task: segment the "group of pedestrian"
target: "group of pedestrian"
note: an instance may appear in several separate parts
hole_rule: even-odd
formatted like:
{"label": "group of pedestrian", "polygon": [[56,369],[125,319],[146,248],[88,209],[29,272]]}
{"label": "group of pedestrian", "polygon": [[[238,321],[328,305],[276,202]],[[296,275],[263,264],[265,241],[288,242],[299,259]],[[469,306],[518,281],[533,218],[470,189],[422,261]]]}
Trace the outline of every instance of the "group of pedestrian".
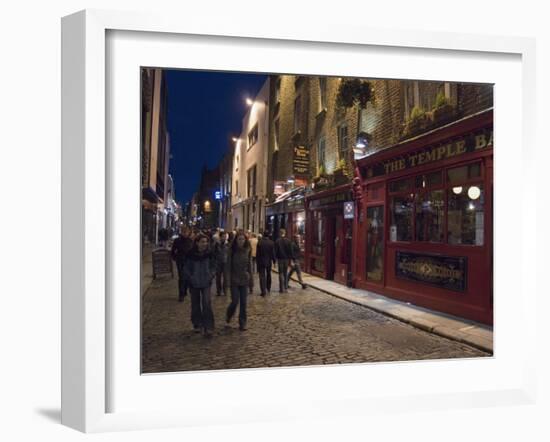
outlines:
{"label": "group of pedestrian", "polygon": [[279,238],[274,242],[267,231],[259,235],[242,231],[226,232],[222,230],[208,231],[192,230],[186,226],[182,226],[179,235],[173,242],[171,252],[178,271],[178,299],[181,303],[190,291],[191,297],[191,322],[195,331],[202,332],[205,337],[211,337],[214,329],[214,317],[211,298],[211,286],[215,279],[216,296],[223,296],[230,292],[231,301],[226,310],[226,323],[230,324],[239,306],[238,322],[240,331],[247,331],[247,296],[253,292],[253,273],[258,272],[260,286],[260,295],[264,297],[271,292],[271,270],[273,265],[277,264],[279,273],[279,291],[285,294],[288,290],[290,277],[295,271],[302,288],[306,288],[301,276],[299,237],[289,240],[284,229],[279,230]]}

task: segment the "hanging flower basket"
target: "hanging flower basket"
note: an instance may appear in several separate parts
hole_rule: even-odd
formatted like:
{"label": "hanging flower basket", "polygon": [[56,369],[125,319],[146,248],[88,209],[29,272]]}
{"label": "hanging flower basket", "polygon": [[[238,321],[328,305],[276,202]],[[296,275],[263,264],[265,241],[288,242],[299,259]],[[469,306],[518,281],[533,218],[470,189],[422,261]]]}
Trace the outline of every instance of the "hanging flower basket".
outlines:
{"label": "hanging flower basket", "polygon": [[363,80],[355,78],[353,79],[349,79],[343,78],[339,86],[336,102],[337,106],[343,108],[351,108],[357,104],[363,109],[366,108],[368,102],[374,102],[375,98],[374,89],[371,83],[367,80]]}

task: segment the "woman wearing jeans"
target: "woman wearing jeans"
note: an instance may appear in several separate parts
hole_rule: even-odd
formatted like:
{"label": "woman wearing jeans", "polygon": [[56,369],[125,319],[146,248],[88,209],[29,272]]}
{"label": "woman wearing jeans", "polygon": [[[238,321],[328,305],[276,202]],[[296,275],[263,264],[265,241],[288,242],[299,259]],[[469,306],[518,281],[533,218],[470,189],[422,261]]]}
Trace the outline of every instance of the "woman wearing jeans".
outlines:
{"label": "woman wearing jeans", "polygon": [[246,325],[247,321],[247,294],[252,276],[251,267],[251,248],[248,240],[243,231],[236,234],[227,257],[226,274],[226,280],[231,290],[231,303],[228,307],[226,315],[226,322],[229,324],[237,308],[240,302],[239,315],[239,328],[242,332],[247,329]]}
{"label": "woman wearing jeans", "polygon": [[193,327],[196,331],[202,331],[205,337],[211,337],[214,326],[214,317],[211,304],[210,288],[215,274],[215,262],[209,248],[209,241],[207,235],[200,234],[194,238],[194,245],[184,265],[184,275],[189,282],[191,295],[191,319]]}

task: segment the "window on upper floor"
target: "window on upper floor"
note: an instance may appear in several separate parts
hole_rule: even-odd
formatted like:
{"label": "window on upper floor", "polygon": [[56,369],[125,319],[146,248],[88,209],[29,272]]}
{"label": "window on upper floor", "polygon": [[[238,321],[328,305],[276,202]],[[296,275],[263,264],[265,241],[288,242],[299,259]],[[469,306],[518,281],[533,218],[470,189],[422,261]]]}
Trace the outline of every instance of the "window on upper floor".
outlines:
{"label": "window on upper floor", "polygon": [[247,170],[247,196],[248,198],[252,197],[257,194],[256,193],[256,165],[253,166]]}
{"label": "window on upper floor", "polygon": [[446,82],[420,81],[403,81],[403,91],[404,115],[405,119],[409,118],[413,108],[418,107],[426,111],[432,110],[436,102],[438,94],[442,94],[447,100],[452,100],[452,91],[451,84]]}
{"label": "window on upper floor", "polygon": [[317,170],[320,175],[321,171],[326,171],[326,139],[324,136],[319,139],[318,143],[317,156]]}
{"label": "window on upper floor", "polygon": [[327,78],[325,77],[319,77],[319,105],[318,112],[322,112],[323,110],[327,108]]}
{"label": "window on upper floor", "polygon": [[301,95],[297,95],[295,99],[294,106],[294,134],[298,133],[300,131],[301,127],[300,122],[301,124],[302,112],[302,99]]}
{"label": "window on upper floor", "polygon": [[338,143],[339,155],[340,159],[346,160],[348,157],[349,148],[350,146],[348,132],[348,128],[347,124],[343,124],[338,127]]}
{"label": "window on upper floor", "polygon": [[276,104],[280,103],[281,95],[281,78],[278,78],[275,84],[275,104]]}
{"label": "window on upper floor", "polygon": [[248,133],[248,149],[249,149],[257,143],[258,139],[258,123],[256,123],[252,130]]}
{"label": "window on upper floor", "polygon": [[280,133],[280,122],[278,118],[274,123],[274,150],[277,151],[278,151],[280,146],[279,143],[280,137],[279,139]]}

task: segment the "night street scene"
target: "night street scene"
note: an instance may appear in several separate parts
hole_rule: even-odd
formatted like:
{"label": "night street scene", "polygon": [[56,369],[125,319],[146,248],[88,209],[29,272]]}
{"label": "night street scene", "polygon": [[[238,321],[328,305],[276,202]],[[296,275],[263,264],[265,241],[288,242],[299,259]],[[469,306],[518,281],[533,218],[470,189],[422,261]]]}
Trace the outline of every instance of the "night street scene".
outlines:
{"label": "night street scene", "polygon": [[141,368],[143,374],[189,371],[493,357],[493,85],[407,79],[356,78],[160,69],[141,68]]}

